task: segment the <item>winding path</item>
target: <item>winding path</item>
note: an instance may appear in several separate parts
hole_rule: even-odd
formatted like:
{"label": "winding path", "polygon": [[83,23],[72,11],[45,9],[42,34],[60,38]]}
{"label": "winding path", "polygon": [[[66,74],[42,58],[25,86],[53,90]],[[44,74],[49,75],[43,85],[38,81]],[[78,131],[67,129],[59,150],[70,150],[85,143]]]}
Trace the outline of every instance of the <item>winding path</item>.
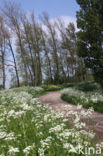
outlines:
{"label": "winding path", "polygon": [[[77,106],[69,104],[61,99],[61,93],[60,91],[56,91],[54,92],[50,92],[47,94],[40,97],[39,99],[43,104],[47,105],[53,109],[58,112],[64,112],[63,107],[64,109],[64,105],[70,105],[71,107],[70,109],[74,111],[77,111]],[[94,123],[92,127],[91,125],[87,123],[89,128],[94,130],[97,134],[97,136],[98,140],[99,140],[103,141],[103,114],[95,112],[94,112],[92,116],[93,123]],[[86,121],[85,119],[87,118],[82,118],[82,121],[83,119],[86,123]]]}

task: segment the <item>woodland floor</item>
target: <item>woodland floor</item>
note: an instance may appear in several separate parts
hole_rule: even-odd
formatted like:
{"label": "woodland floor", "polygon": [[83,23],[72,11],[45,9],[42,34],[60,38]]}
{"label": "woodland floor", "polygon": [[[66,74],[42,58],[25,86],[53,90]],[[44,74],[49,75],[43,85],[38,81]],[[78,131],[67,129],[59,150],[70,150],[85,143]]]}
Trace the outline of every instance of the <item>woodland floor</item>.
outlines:
{"label": "woodland floor", "polygon": [[[64,107],[65,105],[69,105],[71,106],[70,110],[77,111],[77,106],[70,104],[69,104],[61,99],[61,93],[60,91],[56,91],[54,92],[50,92],[47,94],[40,97],[39,99],[42,103],[47,105],[53,109],[58,112],[62,112],[64,113],[64,117],[65,115]],[[81,120],[85,122],[86,122],[87,126],[87,128],[95,131],[97,135],[96,138],[96,140],[101,141],[103,140],[103,114],[96,112],[94,112],[92,116],[92,122],[88,121],[87,117],[82,117]]]}

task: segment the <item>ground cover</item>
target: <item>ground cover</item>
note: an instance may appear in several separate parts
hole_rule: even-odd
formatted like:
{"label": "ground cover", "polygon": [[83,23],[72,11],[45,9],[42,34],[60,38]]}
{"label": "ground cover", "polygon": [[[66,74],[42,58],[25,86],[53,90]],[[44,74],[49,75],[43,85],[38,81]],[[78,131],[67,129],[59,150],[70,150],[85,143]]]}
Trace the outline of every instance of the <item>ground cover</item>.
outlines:
{"label": "ground cover", "polygon": [[[45,90],[43,88],[39,87],[34,88],[32,87],[22,87],[18,89],[13,89],[5,90],[0,92],[0,155],[3,156],[14,156],[12,155],[21,156],[64,156],[70,154],[71,156],[82,155],[84,154],[82,153],[79,154],[79,150],[81,146],[82,152],[86,153],[85,152],[85,144],[88,148],[92,146],[95,148],[97,148],[93,143],[92,141],[95,135],[94,132],[84,130],[86,126],[85,123],[81,122],[80,119],[81,115],[85,115],[85,113],[90,117],[92,113],[93,109],[88,109],[87,112],[83,112],[82,110],[75,113],[72,111],[70,111],[68,106],[65,106],[66,112],[65,116],[67,117],[63,120],[63,114],[61,113],[57,113],[51,109],[48,110],[48,106],[43,105],[42,103],[38,101],[37,97],[39,97],[39,95],[44,94]],[[102,143],[98,145],[102,148],[103,144]],[[80,106],[78,106],[78,109],[80,109]],[[92,154],[90,155],[94,155],[96,154]]]}

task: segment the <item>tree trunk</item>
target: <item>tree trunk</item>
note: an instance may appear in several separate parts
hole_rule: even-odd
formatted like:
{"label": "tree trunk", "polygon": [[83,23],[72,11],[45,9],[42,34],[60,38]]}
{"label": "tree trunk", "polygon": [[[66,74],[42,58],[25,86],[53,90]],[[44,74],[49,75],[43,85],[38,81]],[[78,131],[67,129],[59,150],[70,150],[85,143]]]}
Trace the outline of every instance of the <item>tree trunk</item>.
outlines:
{"label": "tree trunk", "polygon": [[3,79],[3,87],[5,90],[5,79],[6,81],[5,76],[5,65],[4,56],[4,52],[2,52],[2,67]]}
{"label": "tree trunk", "polygon": [[13,59],[15,70],[17,82],[17,86],[20,87],[20,85],[18,73],[17,66],[14,53],[13,50],[10,40],[9,38],[9,45]]}
{"label": "tree trunk", "polygon": [[26,79],[25,85],[28,85],[28,77],[27,66],[25,61],[23,52],[24,50],[22,46],[21,38],[19,33],[16,35],[18,36],[19,44],[21,52],[21,56],[23,61],[24,67],[25,77],[25,81]]}

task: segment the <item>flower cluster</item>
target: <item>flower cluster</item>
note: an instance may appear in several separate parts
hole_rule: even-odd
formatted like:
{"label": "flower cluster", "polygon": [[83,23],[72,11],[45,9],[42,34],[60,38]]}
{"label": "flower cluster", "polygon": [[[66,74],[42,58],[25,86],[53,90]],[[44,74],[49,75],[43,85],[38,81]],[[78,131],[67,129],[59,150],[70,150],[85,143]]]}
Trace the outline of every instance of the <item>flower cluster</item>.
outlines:
{"label": "flower cluster", "polygon": [[82,100],[83,99],[88,102],[89,100],[93,102],[102,101],[103,103],[103,95],[101,93],[97,92],[92,92],[86,93],[82,91],[72,88],[69,88],[62,90],[62,94],[68,94],[70,96],[78,97]]}
{"label": "flower cluster", "polygon": [[[39,102],[37,98],[36,99],[37,92],[42,92],[42,88],[25,87],[17,89],[12,89],[0,92],[0,155],[5,156],[11,156],[15,155],[26,156],[37,156],[35,155],[44,156],[51,156],[60,155],[64,156],[69,154],[69,152],[71,156],[75,154],[73,153],[78,153],[78,148],[80,144],[83,148],[86,141],[89,147],[92,141],[90,140],[94,137],[94,133],[90,131],[86,131],[85,128],[85,123],[81,122],[80,117],[86,114],[87,114],[89,117],[92,112],[91,108],[86,112],[82,110],[80,106],[78,106],[78,110],[81,109],[81,110],[76,112],[70,111],[68,106],[65,106],[66,111],[65,118],[62,119],[63,115],[62,113],[57,113],[52,110],[48,110],[47,106],[46,106]],[[30,92],[32,91],[33,93]]]}
{"label": "flower cluster", "polygon": [[78,90],[74,88],[67,88],[69,89],[65,89],[61,91],[62,93],[62,98],[67,101],[73,103],[71,104],[76,104],[76,106],[79,102],[84,108],[88,108],[93,107],[94,110],[99,112],[103,113],[103,95],[102,93],[98,91],[97,93],[97,91],[89,92],[85,92]]}

